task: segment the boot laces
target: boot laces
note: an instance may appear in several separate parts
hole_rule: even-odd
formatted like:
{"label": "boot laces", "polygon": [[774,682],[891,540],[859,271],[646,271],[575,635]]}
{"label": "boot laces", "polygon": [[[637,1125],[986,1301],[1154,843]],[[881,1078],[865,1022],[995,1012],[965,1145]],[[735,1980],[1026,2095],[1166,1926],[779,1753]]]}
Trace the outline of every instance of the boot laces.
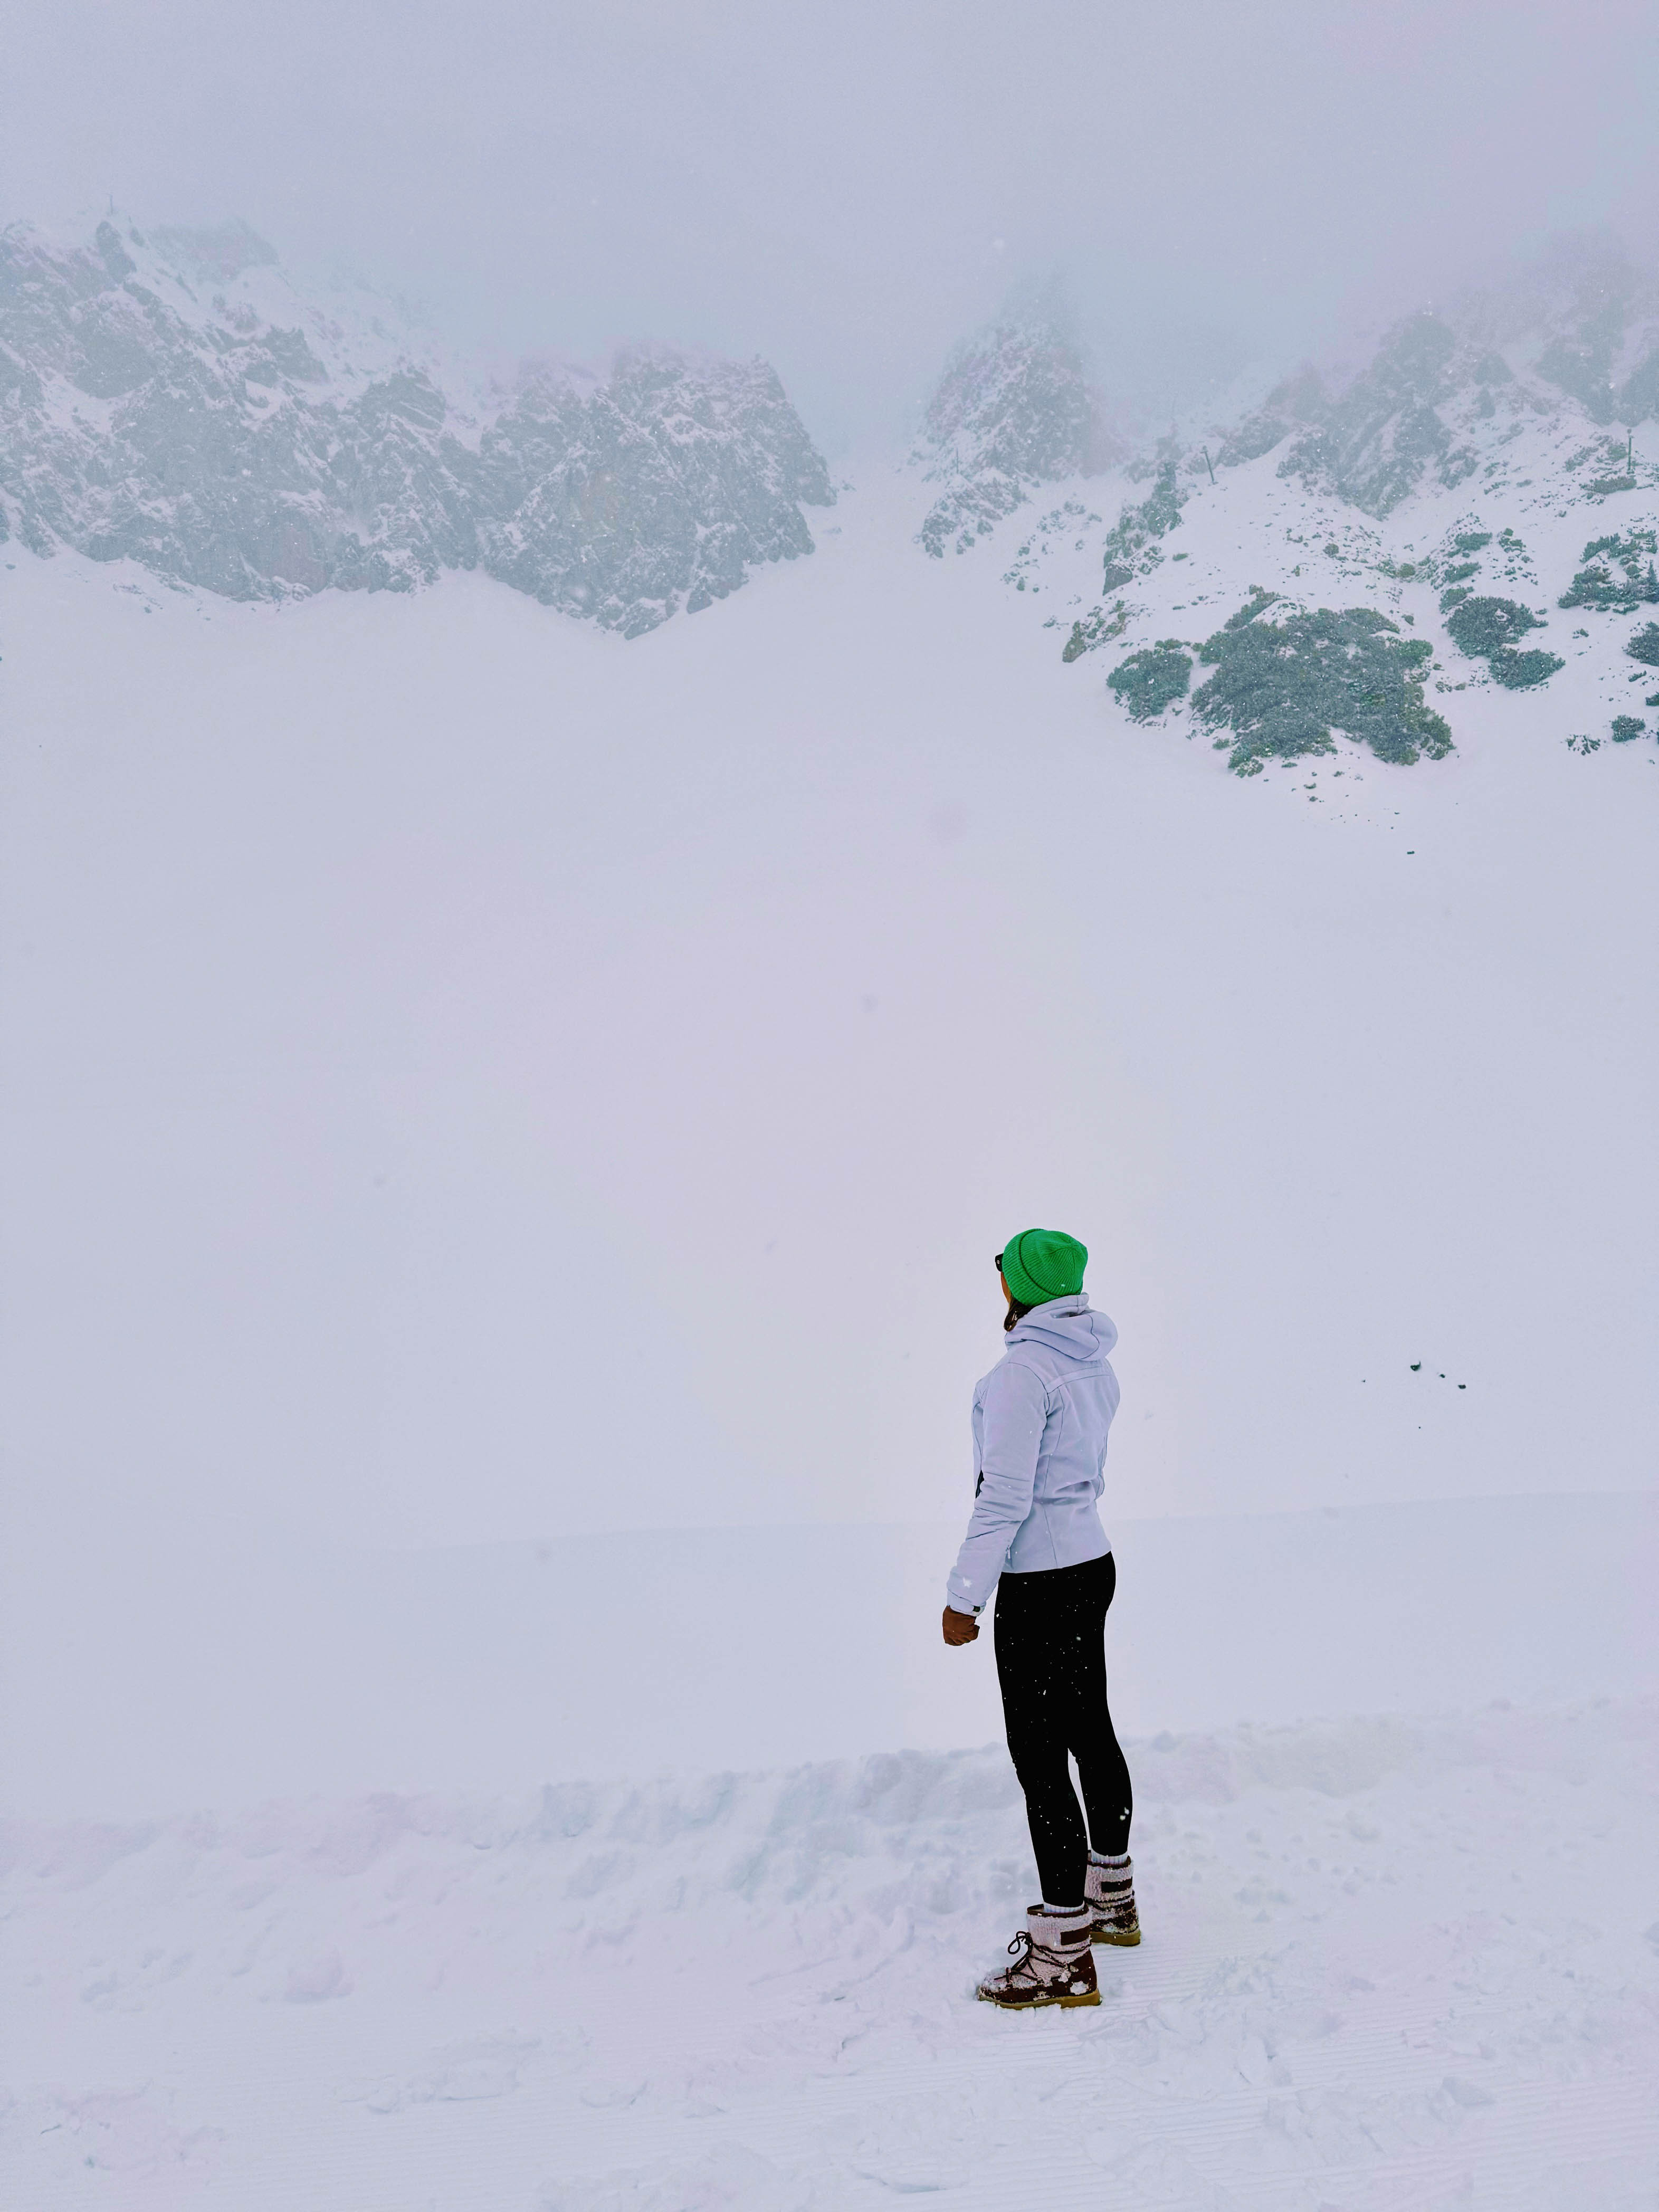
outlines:
{"label": "boot laces", "polygon": [[1028,1929],[1019,1929],[1006,1948],[1015,1964],[1004,1972],[1004,1978],[1010,1987],[1030,1985],[1039,1988],[1042,1984],[1042,1973],[1037,1964],[1035,1954],[1036,1948]]}

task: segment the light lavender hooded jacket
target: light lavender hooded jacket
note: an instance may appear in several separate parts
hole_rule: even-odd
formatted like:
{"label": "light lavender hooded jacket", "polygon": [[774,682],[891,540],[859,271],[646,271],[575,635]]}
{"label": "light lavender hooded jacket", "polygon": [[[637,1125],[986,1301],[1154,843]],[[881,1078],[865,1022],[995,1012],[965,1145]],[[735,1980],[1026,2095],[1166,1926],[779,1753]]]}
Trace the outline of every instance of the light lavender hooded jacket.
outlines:
{"label": "light lavender hooded jacket", "polygon": [[1082,1292],[1032,1308],[1009,1334],[1004,1358],[975,1387],[972,1418],[976,1480],[975,1501],[965,1540],[947,1583],[947,1602],[958,1612],[976,1613],[984,1607],[1000,1574],[1067,1567],[1101,1557],[1110,1550],[1098,1513],[1109,1428],[1120,1402],[1119,1384],[1107,1356],[1118,1339],[1113,1322],[1091,1310]]}

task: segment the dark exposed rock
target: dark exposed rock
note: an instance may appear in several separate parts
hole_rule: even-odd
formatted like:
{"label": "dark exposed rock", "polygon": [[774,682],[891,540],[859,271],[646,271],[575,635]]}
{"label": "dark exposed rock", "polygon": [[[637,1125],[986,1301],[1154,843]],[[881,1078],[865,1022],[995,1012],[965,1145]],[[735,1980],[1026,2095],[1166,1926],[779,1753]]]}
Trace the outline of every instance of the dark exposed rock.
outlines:
{"label": "dark exposed rock", "polygon": [[1170,446],[1160,453],[1160,461],[1151,490],[1141,501],[1127,503],[1104,542],[1103,590],[1109,590],[1137,574],[1146,574],[1163,560],[1159,541],[1181,524],[1182,509],[1189,495],[1181,489],[1177,482],[1178,453]]}
{"label": "dark exposed rock", "polygon": [[1433,314],[1413,316],[1389,334],[1368,370],[1338,399],[1323,401],[1280,468],[1280,474],[1297,476],[1311,486],[1333,489],[1364,511],[1380,518],[1390,514],[1431,469],[1442,483],[1455,484],[1469,469],[1453,459],[1453,438],[1437,408],[1453,390],[1448,370],[1456,343],[1451,331]]}
{"label": "dark exposed rock", "polygon": [[1224,465],[1238,465],[1263,457],[1297,429],[1323,420],[1328,403],[1324,387],[1316,371],[1308,369],[1277,386],[1261,407],[1243,419],[1221,441],[1216,458]]}

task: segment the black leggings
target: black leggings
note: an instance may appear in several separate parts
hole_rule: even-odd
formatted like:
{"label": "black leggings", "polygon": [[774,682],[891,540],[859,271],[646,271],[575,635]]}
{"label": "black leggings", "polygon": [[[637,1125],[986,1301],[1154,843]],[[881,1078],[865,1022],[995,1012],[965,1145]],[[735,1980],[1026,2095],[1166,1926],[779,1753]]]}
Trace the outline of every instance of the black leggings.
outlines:
{"label": "black leggings", "polygon": [[[1132,1811],[1131,1778],[1109,1712],[1103,1626],[1116,1586],[1115,1560],[1108,1555],[1070,1568],[1001,1576],[994,1618],[995,1653],[1010,1753],[1024,1796],[1043,1900],[1067,1905],[1083,1900],[1088,1848],[1112,1856],[1126,1852]],[[1087,1817],[1087,1830],[1066,1763],[1068,1752],[1076,1759]]]}

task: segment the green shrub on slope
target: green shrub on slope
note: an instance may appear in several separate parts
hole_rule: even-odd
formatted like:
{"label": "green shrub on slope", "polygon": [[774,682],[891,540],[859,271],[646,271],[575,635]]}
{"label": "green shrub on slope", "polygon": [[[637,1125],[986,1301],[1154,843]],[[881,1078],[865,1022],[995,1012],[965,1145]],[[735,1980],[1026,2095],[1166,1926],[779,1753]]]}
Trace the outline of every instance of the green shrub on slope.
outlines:
{"label": "green shrub on slope", "polygon": [[1162,714],[1171,703],[1187,695],[1193,663],[1179,641],[1168,640],[1130,654],[1108,676],[1108,686],[1117,695],[1133,719],[1145,722]]}
{"label": "green shrub on slope", "polygon": [[1507,689],[1530,688],[1546,681],[1565,665],[1562,659],[1540,648],[1520,652],[1505,648],[1492,653],[1487,664],[1494,681]]}
{"label": "green shrub on slope", "polygon": [[1514,645],[1516,640],[1540,625],[1540,619],[1529,609],[1515,601],[1495,597],[1471,596],[1449,614],[1446,628],[1462,650],[1471,657],[1485,657]]}
{"label": "green shrub on slope", "polygon": [[1494,680],[1507,688],[1527,688],[1546,681],[1565,664],[1559,658],[1541,649],[1516,652],[1516,641],[1540,625],[1540,618],[1522,604],[1498,597],[1470,596],[1447,612],[1447,628],[1457,646],[1472,658],[1486,658]]}
{"label": "green shrub on slope", "polygon": [[1583,606],[1605,611],[1630,612],[1644,603],[1659,602],[1659,577],[1652,557],[1659,548],[1654,531],[1633,530],[1623,536],[1616,534],[1589,542],[1580,558],[1586,563],[1575,576],[1572,586],[1558,603],[1564,609]]}
{"label": "green shrub on slope", "polygon": [[1241,775],[1259,773],[1267,759],[1330,752],[1336,729],[1365,743],[1382,759],[1408,765],[1425,753],[1438,758],[1453,749],[1449,726],[1425,704],[1420,672],[1433,651],[1426,641],[1402,639],[1395,624],[1373,609],[1354,608],[1292,615],[1275,624],[1251,618],[1245,608],[1203,644],[1199,659],[1216,670],[1193,696],[1194,715],[1211,729],[1231,731],[1230,767]]}

